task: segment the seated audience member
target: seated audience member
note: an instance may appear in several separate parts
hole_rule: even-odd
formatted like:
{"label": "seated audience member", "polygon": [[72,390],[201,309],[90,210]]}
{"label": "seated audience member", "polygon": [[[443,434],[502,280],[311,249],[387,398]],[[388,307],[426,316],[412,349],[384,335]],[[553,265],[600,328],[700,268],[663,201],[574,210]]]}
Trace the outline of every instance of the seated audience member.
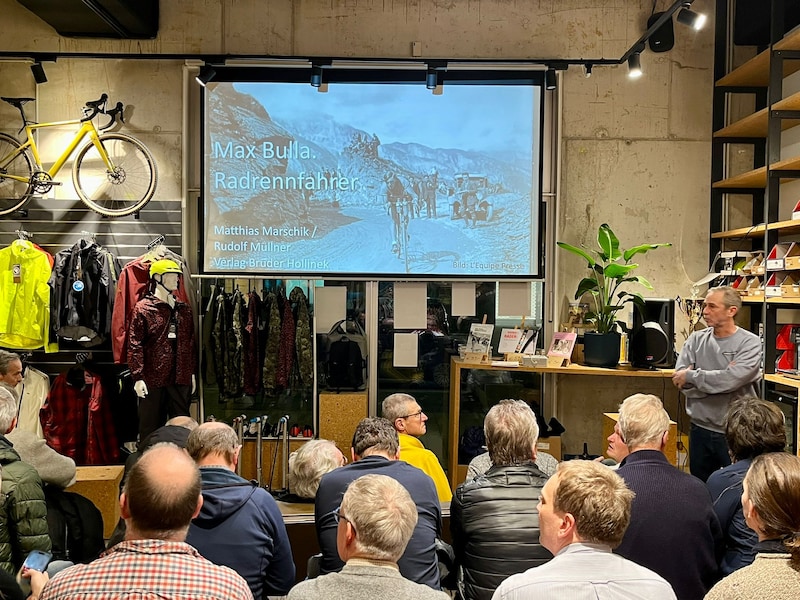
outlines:
{"label": "seated audience member", "polygon": [[[252,595],[245,580],[229,568],[215,565],[201,556],[198,552],[184,541],[192,518],[198,514],[203,503],[199,470],[185,451],[169,443],[152,446],[131,469],[120,498],[121,513],[127,524],[126,540],[115,546],[100,558],[88,564],[79,564],[63,571],[48,582],[39,595],[39,600],[109,600],[131,597],[183,600],[190,598],[209,600],[252,600]],[[40,582],[38,575],[30,581],[35,596]]]}
{"label": "seated audience member", "polygon": [[23,367],[20,355],[16,353],[7,351],[0,349],[0,386],[4,386],[11,390],[15,390],[16,386],[23,380]]}
{"label": "seated audience member", "polygon": [[341,466],[347,465],[347,460],[333,441],[320,439],[306,442],[297,450],[290,454],[288,464],[289,468],[288,483],[289,493],[280,497],[281,502],[308,503],[313,503],[315,498],[321,477],[325,474]]}
{"label": "seated audience member", "polygon": [[607,459],[602,460],[602,462],[613,469],[617,469],[619,465],[630,453],[628,446],[624,443],[619,430],[619,424],[615,423],[614,431],[608,436],[607,441],[608,442],[606,451]]}
{"label": "seated audience member", "polygon": [[620,407],[618,424],[620,436],[631,452],[622,462],[617,472],[635,494],[629,527],[615,552],[656,572],[670,583],[679,600],[700,600],[717,580],[718,563],[722,555],[722,535],[718,520],[714,512],[710,495],[703,482],[670,464],[663,452],[668,438],[670,421],[660,399],[653,395],[636,394],[625,399]]}
{"label": "seated audience member", "polygon": [[555,557],[547,563],[509,577],[494,591],[493,600],[594,600],[598,598],[612,598],[616,600],[675,600],[675,594],[667,581],[654,572],[611,552],[622,539],[630,520],[633,494],[616,474],[604,466],[592,461],[575,460],[560,463],[555,474],[545,484],[537,507],[541,542]]}
{"label": "seated audience member", "polygon": [[436,541],[442,531],[441,508],[432,479],[419,469],[399,460],[399,448],[398,435],[390,422],[382,418],[369,417],[362,420],[355,429],[351,451],[354,462],[325,474],[321,479],[315,501],[315,522],[321,554],[320,569],[322,574],[341,570],[344,564],[338,556],[337,543],[340,530],[333,513],[341,503],[344,492],[352,481],[366,474],[386,475],[396,480],[407,489],[416,505],[419,517],[413,533],[405,551],[397,562],[401,573],[405,578],[440,590],[440,577],[436,551]]}
{"label": "seated audience member", "polygon": [[397,562],[408,544],[418,520],[417,508],[408,491],[397,480],[385,475],[370,474],[361,476],[350,483],[334,516],[337,523],[337,545],[339,556],[346,563],[340,572],[332,573],[299,583],[289,592],[288,600],[416,600],[437,599],[446,600],[450,597],[445,593],[406,579],[400,573]]}
{"label": "seated audience member", "polygon": [[[167,421],[165,425],[155,430],[141,442],[137,451],[130,454],[126,460],[123,478],[120,485],[123,486],[128,472],[146,450],[158,443],[171,443],[181,448],[185,448],[188,437],[191,431],[198,427],[198,423],[193,418],[186,416],[177,416]],[[125,520],[120,518],[116,527],[108,541],[106,548],[110,548],[125,539],[126,529]]]}
{"label": "seated audience member", "polygon": [[418,438],[426,434],[428,417],[413,396],[402,393],[396,393],[384,398],[382,405],[382,416],[392,424],[398,433],[400,448],[400,460],[420,469],[430,476],[434,482],[440,502],[448,502],[453,498],[450,484],[438,459],[432,451],[426,449]]}
{"label": "seated audience member", "polygon": [[502,400],[489,410],[485,418],[484,425],[492,466],[486,473],[458,486],[451,503],[451,532],[457,567],[461,567],[463,575],[459,578],[458,585],[462,597],[477,600],[489,600],[499,584],[509,576],[545,563],[552,557],[539,543],[539,521],[536,506],[547,477],[535,464],[538,427],[535,415],[529,406],[521,400]]}
{"label": "seated audience member", "polygon": [[241,447],[233,427],[221,422],[207,422],[190,432],[186,449],[198,465],[202,482],[203,505],[201,511],[192,521],[186,541],[213,563],[230,567],[246,579],[255,599],[270,596],[283,596],[295,582],[295,567],[287,531],[279,508],[269,492],[246,480],[235,473]]}
{"label": "seated audience member", "polygon": [[10,442],[5,436],[13,430],[17,422],[17,402],[11,392],[4,388],[0,388],[0,438],[0,475],[2,479],[1,492],[5,499],[0,508],[0,566],[13,576],[18,571],[27,555],[33,550],[51,551],[51,546],[47,521],[47,508],[42,481],[34,467],[22,461]]}
{"label": "seated audience member", "polygon": [[746,524],[741,502],[742,482],[753,459],[761,454],[784,451],[787,442],[783,412],[774,404],[750,396],[735,401],[730,405],[726,418],[725,435],[733,464],[711,473],[706,483],[714,502],[714,509],[720,522],[725,540],[725,554],[720,565],[721,575],[725,576],[742,567],[752,563],[755,556],[755,546],[758,540],[755,532]]}
{"label": "seated audience member", "polygon": [[76,466],[73,459],[59,453],[47,444],[45,440],[33,433],[19,428],[15,428],[5,436],[12,444],[22,460],[36,469],[43,483],[55,486],[59,488],[66,488],[76,483]]}
{"label": "seated audience member", "polygon": [[[477,456],[470,461],[465,478],[465,482],[470,481],[479,475],[483,474],[491,468],[492,464],[490,453],[487,451]],[[539,470],[548,477],[554,474],[558,465],[558,460],[550,454],[537,449],[536,456],[534,462]]]}
{"label": "seated audience member", "polygon": [[796,600],[800,595],[800,457],[781,452],[764,454],[754,458],[743,482],[742,504],[746,522],[757,534],[756,556],[752,564],[739,569],[715,585],[707,595],[706,600],[747,600],[758,599],[781,600]]}

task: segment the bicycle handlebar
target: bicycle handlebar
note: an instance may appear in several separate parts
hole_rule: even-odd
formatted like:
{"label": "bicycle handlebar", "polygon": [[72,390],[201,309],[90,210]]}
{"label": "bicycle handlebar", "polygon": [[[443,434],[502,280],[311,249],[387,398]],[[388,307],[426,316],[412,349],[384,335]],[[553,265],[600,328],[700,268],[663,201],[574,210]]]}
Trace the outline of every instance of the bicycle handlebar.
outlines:
{"label": "bicycle handlebar", "polygon": [[102,131],[111,127],[116,123],[118,118],[120,122],[124,123],[124,107],[122,102],[117,102],[116,106],[112,109],[103,112],[110,117],[108,122],[103,126],[99,127],[99,130]]}
{"label": "bicycle handlebar", "polygon": [[99,114],[107,115],[110,119],[106,124],[98,128],[99,132],[111,128],[118,120],[124,124],[124,106],[122,102],[117,102],[114,108],[106,110],[106,104],[108,100],[108,95],[104,92],[99,99],[94,101],[87,101],[83,110],[84,116],[80,121],[86,121],[94,119]]}

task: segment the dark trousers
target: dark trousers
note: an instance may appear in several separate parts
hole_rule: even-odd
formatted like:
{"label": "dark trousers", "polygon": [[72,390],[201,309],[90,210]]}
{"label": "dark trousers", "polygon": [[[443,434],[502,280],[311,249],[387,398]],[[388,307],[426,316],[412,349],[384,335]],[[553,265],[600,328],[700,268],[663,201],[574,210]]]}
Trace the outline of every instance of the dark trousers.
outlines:
{"label": "dark trousers", "polygon": [[165,424],[168,419],[178,416],[189,416],[191,385],[175,385],[158,388],[148,388],[148,394],[139,400],[138,412],[139,416],[139,442],[143,440],[152,432]]}
{"label": "dark trousers", "polygon": [[689,436],[690,473],[705,482],[714,471],[731,464],[727,443],[724,434],[716,432],[691,424]]}

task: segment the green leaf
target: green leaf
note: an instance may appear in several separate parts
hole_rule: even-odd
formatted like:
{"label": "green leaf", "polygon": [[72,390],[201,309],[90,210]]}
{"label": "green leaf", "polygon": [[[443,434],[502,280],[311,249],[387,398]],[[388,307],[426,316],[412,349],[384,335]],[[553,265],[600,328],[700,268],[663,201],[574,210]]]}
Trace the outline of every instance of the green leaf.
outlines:
{"label": "green leaf", "polygon": [[635,269],[640,265],[636,264],[627,264],[609,263],[604,270],[604,276],[609,279],[622,279],[631,271]]}
{"label": "green leaf", "polygon": [[598,231],[598,244],[607,260],[615,261],[622,255],[619,249],[619,241],[611,229],[607,224],[602,224]]}
{"label": "green leaf", "polygon": [[599,288],[598,281],[594,278],[585,277],[581,280],[578,286],[575,297],[576,300],[580,298],[584,293],[589,292],[596,292]]}
{"label": "green leaf", "polygon": [[630,260],[634,256],[640,253],[644,254],[649,250],[653,250],[660,247],[670,247],[673,245],[670,243],[659,243],[655,244],[644,244],[627,249],[624,253],[623,257],[626,262]]}
{"label": "green leaf", "polygon": [[587,261],[588,265],[586,265],[590,268],[596,265],[596,261],[594,257],[593,257],[584,250],[575,246],[560,241],[556,243],[558,246],[583,258]]}

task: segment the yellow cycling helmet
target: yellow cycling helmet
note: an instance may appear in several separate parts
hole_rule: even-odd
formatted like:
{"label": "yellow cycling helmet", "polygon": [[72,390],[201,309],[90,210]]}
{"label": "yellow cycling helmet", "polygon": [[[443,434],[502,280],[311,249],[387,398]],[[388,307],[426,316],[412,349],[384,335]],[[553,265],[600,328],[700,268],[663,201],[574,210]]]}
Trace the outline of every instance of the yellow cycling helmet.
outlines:
{"label": "yellow cycling helmet", "polygon": [[175,273],[182,274],[182,271],[180,267],[175,261],[168,259],[161,259],[151,263],[149,271],[149,275],[151,278],[156,274]]}

